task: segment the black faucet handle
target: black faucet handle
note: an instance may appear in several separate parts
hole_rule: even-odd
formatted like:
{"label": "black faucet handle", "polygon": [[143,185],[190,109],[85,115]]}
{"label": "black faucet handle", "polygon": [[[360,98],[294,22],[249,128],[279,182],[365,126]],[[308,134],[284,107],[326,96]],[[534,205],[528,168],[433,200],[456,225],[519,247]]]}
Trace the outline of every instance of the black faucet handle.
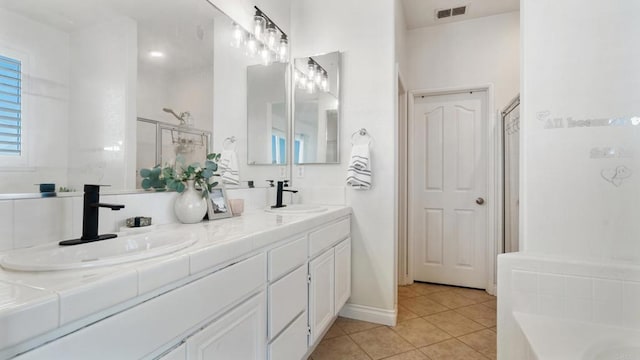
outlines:
{"label": "black faucet handle", "polygon": [[274,180],[265,180],[269,183],[270,187],[274,187],[275,186],[274,184]]}
{"label": "black faucet handle", "polygon": [[283,180],[283,185],[284,187],[288,187],[289,185],[289,180]]}
{"label": "black faucet handle", "polygon": [[95,207],[100,207],[111,208],[109,209],[116,211],[125,208],[125,205],[117,204],[97,203],[99,204],[93,204],[90,206]]}

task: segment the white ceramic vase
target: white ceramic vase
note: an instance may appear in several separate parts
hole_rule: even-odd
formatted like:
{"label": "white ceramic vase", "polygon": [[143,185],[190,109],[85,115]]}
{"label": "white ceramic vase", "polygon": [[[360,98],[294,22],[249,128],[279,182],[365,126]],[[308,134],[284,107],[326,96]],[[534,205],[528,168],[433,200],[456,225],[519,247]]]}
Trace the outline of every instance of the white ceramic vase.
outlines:
{"label": "white ceramic vase", "polygon": [[186,188],[176,199],[174,205],[174,211],[179,221],[188,224],[199,223],[203,218],[207,211],[207,204],[206,199],[202,197],[202,192],[195,189],[194,180],[188,180]]}

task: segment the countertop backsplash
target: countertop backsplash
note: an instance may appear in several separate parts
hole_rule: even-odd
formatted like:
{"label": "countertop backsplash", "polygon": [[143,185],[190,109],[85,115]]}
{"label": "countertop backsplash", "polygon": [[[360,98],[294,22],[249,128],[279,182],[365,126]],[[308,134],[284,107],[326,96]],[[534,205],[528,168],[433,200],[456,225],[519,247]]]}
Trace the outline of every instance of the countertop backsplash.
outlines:
{"label": "countertop backsplash", "polygon": [[[59,241],[79,237],[82,232],[83,197],[58,197],[31,199],[0,200],[0,251],[23,248],[55,241]],[[100,209],[99,226],[99,234],[116,232],[124,225],[127,218],[135,216],[151,216],[153,224],[158,225],[173,223],[177,222],[173,209],[173,202],[177,194],[173,192],[151,192],[143,193],[108,195],[102,195],[100,201],[105,203],[124,204],[125,208],[118,211],[113,211],[106,209]],[[267,207],[268,188],[255,188],[253,189],[227,189],[228,198],[240,198],[245,200],[245,211]]]}

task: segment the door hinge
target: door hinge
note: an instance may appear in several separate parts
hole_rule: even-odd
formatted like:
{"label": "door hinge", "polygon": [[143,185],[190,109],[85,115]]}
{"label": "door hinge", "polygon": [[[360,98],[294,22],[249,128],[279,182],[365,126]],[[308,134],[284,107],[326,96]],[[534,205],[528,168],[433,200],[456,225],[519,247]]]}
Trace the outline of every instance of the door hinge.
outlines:
{"label": "door hinge", "polygon": [[311,274],[308,274],[307,278],[307,282],[310,284],[312,280],[311,278]]}
{"label": "door hinge", "polygon": [[310,326],[308,326],[308,335],[311,336],[312,330]]}

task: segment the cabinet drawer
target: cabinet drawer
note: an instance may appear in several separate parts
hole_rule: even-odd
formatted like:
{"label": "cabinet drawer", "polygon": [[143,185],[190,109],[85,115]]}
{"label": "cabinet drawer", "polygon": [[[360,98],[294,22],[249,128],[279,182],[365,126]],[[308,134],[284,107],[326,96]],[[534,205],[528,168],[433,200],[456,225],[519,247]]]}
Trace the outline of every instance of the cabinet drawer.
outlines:
{"label": "cabinet drawer", "polygon": [[339,241],[344,239],[350,235],[350,219],[347,218],[326,226],[314,232],[310,233],[309,238],[309,244],[310,250],[309,255],[312,257],[321,251],[329,247]]}
{"label": "cabinet drawer", "polygon": [[275,340],[269,345],[269,360],[301,360],[307,351],[307,330],[306,313],[304,313],[299,315],[297,319]]}
{"label": "cabinet drawer", "polygon": [[307,302],[307,274],[305,266],[300,266],[299,268],[268,287],[269,298],[268,313],[269,318],[268,325],[268,329],[269,339],[273,339],[276,335],[282,331],[286,325],[290,323],[296,316],[305,310]]}
{"label": "cabinet drawer", "polygon": [[271,281],[278,278],[292,269],[305,263],[307,255],[307,241],[306,236],[305,236],[269,251],[269,280]]}

